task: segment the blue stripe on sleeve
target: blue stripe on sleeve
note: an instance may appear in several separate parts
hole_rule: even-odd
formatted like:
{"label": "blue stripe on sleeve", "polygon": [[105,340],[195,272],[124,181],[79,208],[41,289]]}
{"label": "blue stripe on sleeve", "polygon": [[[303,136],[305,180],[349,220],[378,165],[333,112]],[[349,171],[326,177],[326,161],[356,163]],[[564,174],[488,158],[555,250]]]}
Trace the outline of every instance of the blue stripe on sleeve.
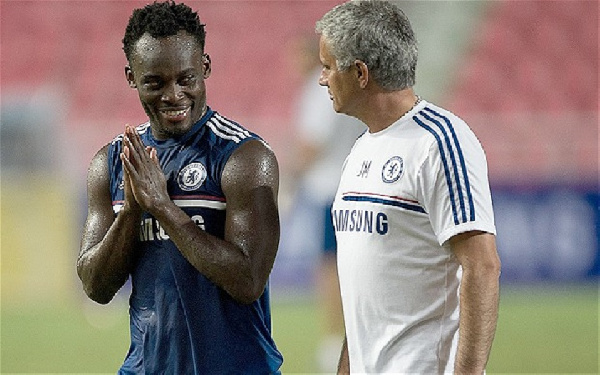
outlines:
{"label": "blue stripe on sleeve", "polygon": [[447,125],[452,135],[457,151],[463,174],[463,178],[465,183],[465,189],[469,204],[470,216],[470,221],[475,221],[475,211],[472,193],[471,192],[469,179],[465,162],[461,147],[453,127],[449,119],[448,118],[433,110],[428,108],[424,109],[440,118],[442,118]]}
{"label": "blue stripe on sleeve", "polygon": [[450,172],[448,164],[443,147],[443,143],[438,134],[432,128],[421,121],[417,116],[413,116],[413,120],[422,127],[428,131],[436,138],[441,157],[449,192],[452,209],[454,220],[455,225],[458,225],[459,223],[452,184],[451,179]]}
{"label": "blue stripe on sleeve", "polygon": [[[431,117],[422,110],[419,114],[429,121],[434,123],[440,130],[443,135],[443,140],[445,141],[448,151],[452,165],[452,168],[456,185],[456,189],[458,193],[459,203],[462,215],[462,223],[467,222],[464,198],[460,182],[458,167],[456,162],[455,153],[452,146],[450,138],[441,123],[437,120]],[[440,152],[442,149],[440,146]]]}

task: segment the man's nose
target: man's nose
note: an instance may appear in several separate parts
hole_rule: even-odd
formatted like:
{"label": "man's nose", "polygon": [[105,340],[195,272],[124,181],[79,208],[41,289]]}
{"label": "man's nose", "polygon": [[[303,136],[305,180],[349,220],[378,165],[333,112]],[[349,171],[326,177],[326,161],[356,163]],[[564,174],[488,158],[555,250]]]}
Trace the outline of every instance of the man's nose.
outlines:
{"label": "man's nose", "polygon": [[325,71],[322,71],[319,77],[318,83],[322,86],[328,86],[328,83],[327,78],[324,72]]}
{"label": "man's nose", "polygon": [[181,88],[177,83],[172,83],[174,84],[167,85],[164,90],[161,99],[166,102],[174,102],[178,101],[183,98],[183,92]]}

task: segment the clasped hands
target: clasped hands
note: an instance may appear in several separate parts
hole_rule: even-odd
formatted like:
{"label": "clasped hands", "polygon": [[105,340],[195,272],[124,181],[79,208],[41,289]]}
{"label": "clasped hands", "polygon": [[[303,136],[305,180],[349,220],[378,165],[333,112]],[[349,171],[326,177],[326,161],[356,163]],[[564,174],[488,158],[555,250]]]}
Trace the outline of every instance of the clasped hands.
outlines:
{"label": "clasped hands", "polygon": [[145,146],[135,128],[126,124],[123,140],[123,147],[120,156],[123,166],[124,191],[125,195],[125,206],[130,209],[137,211],[141,210],[151,212],[162,203],[170,199],[167,189],[166,177],[159,163],[156,149],[149,146]]}

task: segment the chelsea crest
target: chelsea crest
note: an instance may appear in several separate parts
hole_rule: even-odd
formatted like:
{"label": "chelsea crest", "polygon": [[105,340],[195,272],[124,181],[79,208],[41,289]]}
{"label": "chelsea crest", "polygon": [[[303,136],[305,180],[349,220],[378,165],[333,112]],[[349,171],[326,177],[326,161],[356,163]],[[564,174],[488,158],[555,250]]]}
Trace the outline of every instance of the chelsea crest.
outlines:
{"label": "chelsea crest", "polygon": [[399,156],[394,156],[387,161],[384,165],[382,171],[382,180],[386,183],[394,183],[402,177],[404,170],[404,166],[403,159]]}
{"label": "chelsea crest", "polygon": [[179,173],[177,179],[178,184],[181,189],[185,191],[192,191],[198,189],[206,179],[207,175],[207,171],[203,164],[199,163],[191,163],[183,168]]}

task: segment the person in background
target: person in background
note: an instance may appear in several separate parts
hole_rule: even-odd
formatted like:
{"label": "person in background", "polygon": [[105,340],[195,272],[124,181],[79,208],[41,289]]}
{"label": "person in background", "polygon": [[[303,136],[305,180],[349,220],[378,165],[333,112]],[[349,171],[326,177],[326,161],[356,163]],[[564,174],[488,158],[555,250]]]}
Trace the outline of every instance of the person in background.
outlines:
{"label": "person in background", "polygon": [[337,273],[335,235],[331,218],[331,206],[337,187],[343,163],[353,143],[364,130],[362,123],[356,119],[336,112],[332,109],[327,90],[318,83],[321,71],[319,56],[319,41],[314,34],[298,36],[290,45],[290,59],[304,80],[297,97],[294,117],[294,141],[289,174],[294,181],[290,185],[294,186],[294,202],[292,215],[296,216],[290,225],[299,226],[303,234],[298,245],[304,255],[317,253],[317,263],[315,270],[315,286],[321,318],[321,332],[320,341],[315,354],[319,372],[334,372],[337,367],[340,346],[344,337],[343,318]]}
{"label": "person in background", "polygon": [[83,231],[77,270],[87,296],[98,303],[107,304],[131,276],[130,317],[131,344],[119,374],[179,374],[278,373],[283,360],[272,338],[268,279],[275,259],[279,241],[278,190],[278,164],[273,152],[260,137],[207,106],[205,81],[211,74],[211,59],[205,52],[205,27],[190,6],[169,2],[154,3],[133,11],[125,32],[123,47],[128,63],[124,70],[130,87],[136,90],[149,121],[137,127],[129,126],[95,155],[88,170],[88,212]]}
{"label": "person in background", "polygon": [[485,154],[479,141],[464,121],[452,113],[418,97],[413,90],[418,53],[417,42],[409,20],[397,6],[387,1],[349,1],[333,8],[316,23],[316,30],[320,37],[320,57],[323,67],[319,83],[328,89],[335,111],[356,117],[366,124],[367,130],[356,142],[346,160],[332,210],[338,248],[338,267],[346,334],[338,369],[338,373],[361,373],[480,374],[484,372],[494,337],[498,315],[500,263],[495,242],[495,227]]}

